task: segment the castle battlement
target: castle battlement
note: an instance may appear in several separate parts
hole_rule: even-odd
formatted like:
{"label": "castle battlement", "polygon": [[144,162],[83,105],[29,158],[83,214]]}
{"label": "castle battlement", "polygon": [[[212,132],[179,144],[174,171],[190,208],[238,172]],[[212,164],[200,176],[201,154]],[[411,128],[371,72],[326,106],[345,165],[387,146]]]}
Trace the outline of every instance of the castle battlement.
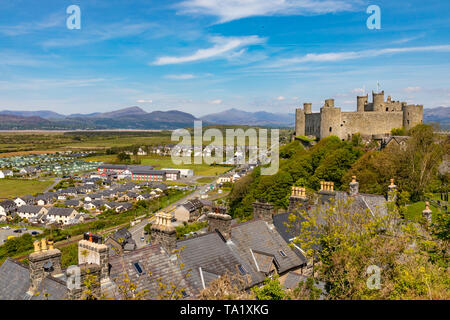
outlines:
{"label": "castle battlement", "polygon": [[382,135],[389,134],[393,128],[402,128],[409,129],[423,122],[423,105],[410,105],[405,102],[397,101],[393,101],[389,95],[385,100],[385,94],[383,91],[379,92],[372,92],[372,102],[369,102],[369,95],[361,96],[357,96],[357,108],[356,112],[342,112],[340,108],[335,106],[335,99],[326,99],[319,113],[312,113],[312,103],[304,103],[304,109],[300,108],[296,109],[296,117],[295,136],[313,136],[320,139],[331,135],[335,135],[344,140],[351,139],[352,135],[359,132],[362,135],[367,136]]}

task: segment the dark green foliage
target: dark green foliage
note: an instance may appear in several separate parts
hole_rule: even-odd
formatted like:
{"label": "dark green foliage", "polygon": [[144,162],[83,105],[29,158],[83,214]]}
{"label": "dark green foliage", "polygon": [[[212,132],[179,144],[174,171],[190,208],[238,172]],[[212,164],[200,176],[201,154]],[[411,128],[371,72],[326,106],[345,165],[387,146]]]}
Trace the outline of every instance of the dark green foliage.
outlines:
{"label": "dark green foliage", "polygon": [[33,241],[32,237],[29,233],[25,233],[24,235],[18,238],[14,238],[6,241],[5,245],[4,246],[8,255],[12,256],[20,252],[23,252],[29,250],[33,248]]}
{"label": "dark green foliage", "polygon": [[256,286],[252,289],[256,296],[257,300],[284,300],[289,299],[288,295],[285,291],[278,279],[278,275],[276,275],[271,278],[267,278],[264,282],[264,286],[260,288]]}
{"label": "dark green foliage", "polygon": [[246,220],[250,218],[252,213],[252,202],[259,200],[264,200],[274,204],[276,208],[287,208],[292,185],[302,186],[313,189],[317,189],[320,184],[320,180],[334,181],[337,188],[340,186],[342,177],[359,157],[364,153],[360,146],[348,141],[344,142],[335,136],[332,136],[321,140],[317,145],[306,151],[301,144],[297,141],[292,142],[282,148],[280,153],[284,159],[280,159],[280,169],[275,175],[269,176],[261,176],[259,168],[255,169],[253,173],[237,182],[234,186],[230,194],[230,211],[233,217],[237,217],[242,220]]}

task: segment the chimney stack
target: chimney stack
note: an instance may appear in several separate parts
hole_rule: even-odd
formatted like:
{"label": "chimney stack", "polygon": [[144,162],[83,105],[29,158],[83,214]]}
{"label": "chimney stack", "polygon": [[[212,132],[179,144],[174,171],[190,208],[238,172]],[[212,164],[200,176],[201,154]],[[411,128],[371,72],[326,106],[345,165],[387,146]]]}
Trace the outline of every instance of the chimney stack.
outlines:
{"label": "chimney stack", "polygon": [[300,187],[292,186],[292,190],[291,195],[289,199],[289,206],[288,211],[290,212],[294,210],[299,208],[307,203],[308,199],[306,195],[306,188],[302,187]]}
{"label": "chimney stack", "polygon": [[38,289],[42,281],[49,275],[55,276],[56,275],[62,274],[61,261],[61,254],[60,250],[53,248],[53,242],[50,242],[47,247],[47,239],[41,239],[41,241],[36,241],[33,243],[34,247],[34,252],[29,255],[30,284],[29,293],[34,294]]}
{"label": "chimney stack", "polygon": [[[84,233],[84,239],[78,242],[78,259],[79,263],[77,267],[78,272],[74,273],[71,265],[66,271],[68,284],[68,293],[67,295],[68,299],[79,300],[84,298],[89,299],[93,297],[97,299],[101,297],[101,285],[109,281],[109,248],[101,242],[101,236],[88,233]],[[88,289],[86,284],[87,282],[91,283]],[[69,283],[71,279],[76,281],[75,282]],[[89,290],[89,297],[85,296],[88,294],[87,289]],[[73,279],[74,276],[80,279]]]}
{"label": "chimney stack", "polygon": [[219,232],[223,237],[226,241],[227,241],[231,239],[231,224],[232,218],[230,215],[216,212],[214,213],[209,213],[207,214],[208,224],[208,230],[209,232],[214,231]]}
{"label": "chimney stack", "polygon": [[176,248],[176,242],[177,238],[175,229],[171,223],[172,215],[168,213],[162,212],[156,213],[156,220],[154,224],[152,224],[151,231],[151,235],[154,242],[160,244],[170,255]]}
{"label": "chimney stack", "polygon": [[425,218],[428,224],[431,224],[432,220],[432,211],[429,206],[429,201],[425,202],[425,210],[422,211],[422,217]]}
{"label": "chimney stack", "polygon": [[270,224],[273,224],[273,220],[274,206],[261,200],[261,201],[253,203],[253,218],[256,219],[261,219]]}
{"label": "chimney stack", "polygon": [[349,188],[350,192],[349,191],[350,196],[354,196],[358,195],[359,191],[359,184],[356,180],[356,176],[352,176],[352,180],[349,185],[350,189]]}
{"label": "chimney stack", "polygon": [[388,201],[395,201],[397,196],[397,187],[394,183],[394,179],[390,179],[390,185],[388,187],[388,195],[387,197]]}
{"label": "chimney stack", "polygon": [[335,193],[334,188],[334,182],[320,181],[321,188],[319,192],[323,194],[333,194]]}

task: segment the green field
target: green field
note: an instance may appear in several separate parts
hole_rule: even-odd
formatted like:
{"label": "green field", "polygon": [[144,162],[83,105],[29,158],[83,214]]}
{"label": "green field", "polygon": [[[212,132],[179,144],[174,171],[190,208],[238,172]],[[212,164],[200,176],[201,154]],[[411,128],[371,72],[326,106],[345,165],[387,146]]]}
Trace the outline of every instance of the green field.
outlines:
{"label": "green field", "polygon": [[210,183],[214,181],[215,180],[217,179],[214,177],[202,177],[200,178],[199,178],[195,181],[198,183]]}
{"label": "green field", "polygon": [[52,152],[66,150],[92,150],[105,149],[115,147],[126,147],[136,145],[161,145],[171,143],[171,131],[145,132],[109,131],[101,132],[92,132],[84,131],[62,132],[37,131],[35,132],[0,132],[0,154],[13,153],[12,155],[17,155],[31,151],[35,151],[39,152],[48,151]]}
{"label": "green field", "polygon": [[0,201],[9,198],[14,198],[19,196],[23,196],[29,194],[34,194],[42,192],[54,182],[51,180],[42,180],[8,179],[0,179]]}
{"label": "green field", "polygon": [[[422,218],[422,212],[425,208],[425,202],[421,201],[408,205],[407,208],[406,217],[409,219],[413,220],[418,221]],[[438,208],[430,204],[430,208],[432,211],[434,217],[436,215],[434,215],[438,210]]]}
{"label": "green field", "polygon": [[[155,169],[166,168],[172,168],[193,169],[195,175],[206,176],[214,176],[219,175],[231,169],[229,166],[211,166],[207,164],[195,164],[177,165],[173,164],[171,157],[164,157],[148,155],[146,156],[133,156],[132,159],[137,159],[141,160],[141,165],[151,165],[155,167]],[[90,161],[102,161],[108,163],[114,163],[117,159],[117,155],[103,155],[99,156],[95,156],[86,158],[83,160]]]}

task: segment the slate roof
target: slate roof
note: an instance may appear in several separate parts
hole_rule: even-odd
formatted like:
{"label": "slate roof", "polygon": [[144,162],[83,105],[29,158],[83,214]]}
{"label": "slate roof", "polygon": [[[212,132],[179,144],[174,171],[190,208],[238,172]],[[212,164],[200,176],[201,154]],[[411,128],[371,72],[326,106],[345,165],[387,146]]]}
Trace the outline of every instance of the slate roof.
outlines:
{"label": "slate roof", "polygon": [[[231,239],[236,246],[240,254],[253,268],[258,269],[258,266],[255,264],[254,253],[262,254],[273,257],[278,273],[283,273],[291,269],[301,266],[307,262],[299,258],[299,256],[290,249],[285,241],[276,230],[275,227],[269,228],[269,226],[264,220],[254,220],[232,226]],[[284,257],[280,252],[281,250],[284,254]]]}
{"label": "slate roof", "polygon": [[335,191],[335,195],[327,195],[319,193],[319,198],[321,203],[329,203],[331,197],[338,201],[346,201],[353,197],[353,200],[350,206],[350,212],[363,212],[367,210],[373,214],[377,213],[383,215],[387,214],[386,199],[384,196],[380,195],[365,194],[359,193],[355,196],[351,197],[348,193],[340,191]]}
{"label": "slate roof", "polygon": [[19,213],[32,213],[36,214],[40,212],[40,211],[43,207],[41,206],[26,205],[19,207],[17,211]]}
{"label": "slate roof", "polygon": [[51,207],[50,207],[48,211],[47,215],[51,216],[55,215],[62,216],[70,216],[74,210],[75,209],[69,208]]}
{"label": "slate roof", "polygon": [[[194,293],[188,283],[183,277],[181,270],[177,264],[169,256],[162,248],[159,244],[148,246],[134,251],[126,252],[122,255],[115,256],[110,258],[109,262],[111,266],[110,273],[110,279],[119,284],[121,278],[125,272],[133,283],[137,284],[137,292],[142,292],[142,290],[149,290],[144,299],[157,299],[159,291],[158,288],[158,279],[162,278],[161,282],[169,286],[170,283],[179,284],[178,288],[184,289],[191,299]],[[140,274],[134,265],[135,263],[139,263],[142,273]],[[110,294],[119,297],[114,289]]]}
{"label": "slate roof", "polygon": [[[277,231],[280,235],[285,241],[288,245],[292,240],[294,238],[300,235],[302,231],[301,228],[301,222],[306,220],[300,217],[299,217],[297,221],[293,222],[289,222],[289,217],[291,213],[287,212],[285,213],[277,214],[273,216],[273,223]],[[307,262],[306,258],[298,248],[292,249],[302,261]],[[286,226],[286,223],[293,226],[291,227]]]}
{"label": "slate roof", "polygon": [[0,267],[0,300],[40,300],[44,299],[55,300],[60,300],[64,299],[67,292],[67,288],[64,282],[51,276],[46,277],[37,290],[42,293],[45,292],[51,294],[48,298],[41,296],[31,296],[26,293],[30,286],[30,275],[28,267],[8,257]]}
{"label": "slate roof", "polygon": [[5,200],[0,202],[0,206],[5,207],[3,208],[7,208],[12,207],[12,208],[16,207],[16,203],[12,200],[11,199],[7,199]]}
{"label": "slate roof", "polygon": [[80,201],[78,200],[68,200],[63,203],[67,206],[78,206],[80,205]]}
{"label": "slate roof", "polygon": [[[250,265],[240,258],[233,248],[223,241],[220,235],[214,231],[200,236],[181,240],[177,242],[177,249],[181,249],[180,256],[181,260],[185,265],[185,272],[190,272],[189,282],[194,289],[198,292],[204,289],[202,279],[202,275],[206,288],[211,281],[229,271],[234,274],[238,271],[237,266],[242,264],[250,274],[252,282],[251,286],[264,280],[264,278],[260,276],[252,269]],[[199,267],[202,271],[201,275]]]}

